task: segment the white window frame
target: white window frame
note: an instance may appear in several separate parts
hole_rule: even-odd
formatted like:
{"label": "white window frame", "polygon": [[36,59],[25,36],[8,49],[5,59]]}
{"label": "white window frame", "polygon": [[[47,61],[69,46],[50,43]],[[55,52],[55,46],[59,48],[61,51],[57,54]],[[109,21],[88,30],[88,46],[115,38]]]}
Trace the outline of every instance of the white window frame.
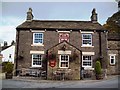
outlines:
{"label": "white window frame", "polygon": [[[59,67],[62,68],[69,68],[69,55],[66,56],[68,56],[68,61],[61,61],[61,57],[62,55],[66,55],[67,54],[61,54],[59,57]],[[68,67],[61,67],[61,62],[68,62]]]}
{"label": "white window frame", "polygon": [[[116,54],[110,54],[110,65],[115,65],[115,61],[116,61],[115,58]],[[113,63],[111,63],[111,59],[115,60],[114,61]],[[112,59],[112,57],[113,57],[113,58]]]}
{"label": "white window frame", "polygon": [[[92,59],[92,55],[82,55],[82,67],[87,68],[92,68],[93,60]],[[84,60],[83,59],[84,56],[91,56],[91,66],[87,66],[83,65]],[[86,63],[88,61],[87,59]]]}
{"label": "white window frame", "polygon": [[[44,34],[41,32],[35,32],[37,33],[33,33],[33,45],[43,45]],[[35,34],[42,34],[42,38],[39,39],[42,39],[42,43],[38,42],[40,43],[35,43]]]}
{"label": "white window frame", "polygon": [[[32,63],[32,67],[42,67],[42,60],[43,58],[41,54],[32,54]],[[33,55],[40,55],[41,57],[41,65],[33,65],[34,60],[34,56]]]}
{"label": "white window frame", "polygon": [[[82,33],[82,46],[92,46],[92,34],[90,33]],[[83,44],[83,40],[90,40],[91,42],[91,44]],[[91,39],[83,39],[84,34],[85,35],[90,35],[91,37]]]}

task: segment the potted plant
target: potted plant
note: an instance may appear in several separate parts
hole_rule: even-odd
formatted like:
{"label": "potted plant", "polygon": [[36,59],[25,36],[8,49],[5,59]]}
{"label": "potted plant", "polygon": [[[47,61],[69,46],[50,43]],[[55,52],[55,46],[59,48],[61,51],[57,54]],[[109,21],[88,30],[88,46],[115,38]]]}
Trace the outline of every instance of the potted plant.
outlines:
{"label": "potted plant", "polygon": [[102,79],[102,74],[101,65],[100,61],[96,61],[95,67],[95,71],[96,79],[98,80]]}
{"label": "potted plant", "polygon": [[10,62],[8,62],[5,66],[6,75],[5,73],[6,79],[12,79],[13,75],[12,71],[13,73],[13,64]]}

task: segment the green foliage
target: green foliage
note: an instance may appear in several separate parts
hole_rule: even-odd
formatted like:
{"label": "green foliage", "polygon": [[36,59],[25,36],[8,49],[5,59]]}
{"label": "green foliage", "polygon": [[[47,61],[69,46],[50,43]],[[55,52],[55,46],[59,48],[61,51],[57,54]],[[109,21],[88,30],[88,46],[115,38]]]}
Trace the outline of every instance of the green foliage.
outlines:
{"label": "green foliage", "polygon": [[97,74],[101,74],[101,72],[102,74],[101,65],[100,61],[96,61],[95,66],[95,73]]}
{"label": "green foliage", "polygon": [[5,67],[8,62],[2,62],[2,71],[3,73],[6,72],[5,69]]}
{"label": "green foliage", "polygon": [[78,56],[79,57],[77,53],[74,52],[71,56],[70,54],[69,61],[72,62],[78,60]]}
{"label": "green foliage", "polygon": [[103,27],[107,29],[109,33],[120,33],[120,28],[117,24],[116,22],[120,19],[120,12],[118,12],[112,15],[112,16],[108,18],[106,22],[108,22],[102,26],[105,26]]}
{"label": "green foliage", "polygon": [[7,64],[5,66],[5,72],[10,73],[14,72],[13,71],[13,66],[14,66],[11,62],[7,62]]}
{"label": "green foliage", "polygon": [[56,58],[56,54],[53,53],[49,55],[49,60],[57,59]]}

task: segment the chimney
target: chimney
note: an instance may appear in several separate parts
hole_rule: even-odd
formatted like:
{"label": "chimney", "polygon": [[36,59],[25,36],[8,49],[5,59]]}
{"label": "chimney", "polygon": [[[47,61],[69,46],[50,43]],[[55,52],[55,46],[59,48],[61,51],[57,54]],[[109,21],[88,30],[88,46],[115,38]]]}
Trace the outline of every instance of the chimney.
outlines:
{"label": "chimney", "polygon": [[29,21],[31,21],[33,18],[34,17],[32,13],[32,8],[29,8],[28,13],[27,11],[27,16],[26,20]]}
{"label": "chimney", "polygon": [[98,20],[97,15],[95,8],[92,10],[91,20],[93,23],[97,23],[97,18]]}

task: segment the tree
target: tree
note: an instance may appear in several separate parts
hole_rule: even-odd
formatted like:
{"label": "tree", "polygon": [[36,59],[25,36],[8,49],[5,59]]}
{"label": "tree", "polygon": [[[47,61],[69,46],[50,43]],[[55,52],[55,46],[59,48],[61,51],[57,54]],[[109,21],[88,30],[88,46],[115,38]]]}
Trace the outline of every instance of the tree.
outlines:
{"label": "tree", "polygon": [[114,14],[110,17],[107,19],[106,24],[102,25],[109,31],[107,32],[111,34],[116,33],[116,34],[120,33],[120,11],[118,11],[118,12]]}

